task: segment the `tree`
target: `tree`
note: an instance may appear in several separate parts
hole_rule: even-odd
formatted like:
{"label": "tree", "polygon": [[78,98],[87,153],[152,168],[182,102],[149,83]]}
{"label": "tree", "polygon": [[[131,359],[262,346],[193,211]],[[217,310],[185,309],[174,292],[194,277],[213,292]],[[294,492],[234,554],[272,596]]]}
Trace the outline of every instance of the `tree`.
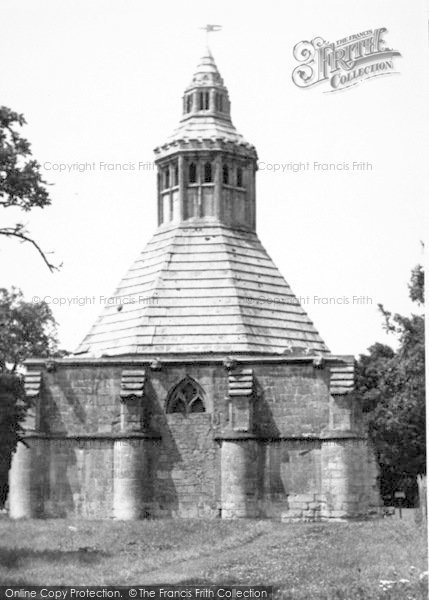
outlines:
{"label": "tree", "polygon": [[[369,348],[369,355],[360,355],[357,371],[356,392],[367,415],[370,435],[374,443],[379,461],[381,477],[381,491],[383,496],[392,496],[397,489],[403,489],[407,494],[407,499],[411,501],[416,489],[416,475],[426,473],[425,414],[425,375],[424,318],[423,314],[412,314],[410,318],[391,313],[379,304],[380,309],[385,321],[385,329],[398,337],[399,346],[396,352],[386,345],[376,344]],[[424,302],[424,271],[419,265],[413,269],[409,286],[409,296],[420,307]]]}
{"label": "tree", "polygon": [[[22,127],[26,122],[23,116],[3,106],[0,109],[0,205],[3,209],[14,207],[27,212],[37,207],[44,208],[51,203],[46,187],[46,183],[42,178],[39,165],[36,160],[32,159],[31,146],[29,142],[21,136],[17,130],[17,126]],[[24,224],[20,222],[11,226],[5,227],[0,227],[0,236],[16,239],[20,241],[29,243],[35,247],[50,270],[53,271],[58,268],[49,261],[46,254],[26,230]]]}
{"label": "tree", "polygon": [[9,291],[0,287],[0,370],[7,369],[14,373],[18,366],[22,365],[25,359],[31,357],[50,357],[57,349],[56,329],[56,323],[49,305],[44,302],[34,303],[25,301],[22,293],[18,288],[13,288]]}
{"label": "tree", "polygon": [[0,507],[4,502],[8,492],[7,478],[11,457],[16,448],[17,444],[22,438],[22,424],[26,413],[31,404],[25,397],[22,378],[17,371],[27,357],[47,357],[55,355],[57,346],[56,333],[56,324],[50,308],[45,302],[36,303],[25,302],[21,291],[15,288],[8,290],[0,288]]}
{"label": "tree", "polygon": [[[29,356],[47,356],[56,349],[55,322],[49,307],[44,303],[34,304],[25,302],[20,291],[13,288],[9,293],[6,289],[0,289],[0,503],[4,502],[7,491],[7,474],[10,464],[10,460],[22,433],[21,425],[28,407],[25,398],[22,380],[16,372],[17,368]],[[3,106],[0,110],[0,209],[14,208],[27,212],[35,208],[44,208],[51,203],[46,187],[47,185],[41,176],[39,164],[32,158],[31,147],[28,141],[20,135],[18,129],[26,123],[23,116]],[[28,232],[21,221],[13,225],[0,227],[0,236],[17,240],[31,244],[38,252],[50,270],[53,271],[58,268],[50,262],[46,254]]]}
{"label": "tree", "polygon": [[22,438],[23,431],[22,426],[29,404],[26,398],[22,380],[14,374],[4,372],[0,374],[0,506],[2,506],[6,500],[8,492],[8,472],[10,468],[12,455],[16,448],[18,443]]}

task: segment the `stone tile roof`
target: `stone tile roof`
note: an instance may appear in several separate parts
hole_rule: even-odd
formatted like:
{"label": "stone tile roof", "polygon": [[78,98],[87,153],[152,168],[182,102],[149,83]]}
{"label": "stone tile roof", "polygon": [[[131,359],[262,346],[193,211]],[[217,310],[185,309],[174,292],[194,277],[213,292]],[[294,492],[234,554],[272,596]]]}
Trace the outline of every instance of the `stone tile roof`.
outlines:
{"label": "stone tile roof", "polygon": [[[196,112],[184,113],[179,125],[169,137],[163,146],[169,146],[179,141],[196,140],[221,140],[226,143],[230,142],[251,149],[256,153],[253,145],[249,144],[245,139],[236,129],[231,120],[229,104],[223,112],[218,111]],[[206,49],[205,54],[200,60],[191,82],[184,92],[192,90],[202,90],[208,87],[223,91],[227,97],[228,93],[210,50]]]}
{"label": "stone tile roof", "polygon": [[237,144],[252,147],[236,129],[230,121],[223,120],[218,117],[207,115],[193,115],[190,119],[183,121],[168,139],[166,144],[179,140],[193,139],[212,140],[219,140],[218,139]]}
{"label": "stone tile roof", "polygon": [[206,86],[209,87],[213,87],[224,88],[224,81],[220,74],[210,49],[206,47],[202,56],[199,61],[191,81],[189,85],[187,86],[186,91]]}
{"label": "stone tile roof", "polygon": [[295,345],[313,352],[329,352],[309,318],[261,244],[255,232],[227,228],[218,222],[208,223],[207,219],[184,222],[174,227],[159,228],[114,292],[112,303],[106,307],[75,353],[90,356],[107,356],[166,353],[252,352],[277,354],[292,351]]}

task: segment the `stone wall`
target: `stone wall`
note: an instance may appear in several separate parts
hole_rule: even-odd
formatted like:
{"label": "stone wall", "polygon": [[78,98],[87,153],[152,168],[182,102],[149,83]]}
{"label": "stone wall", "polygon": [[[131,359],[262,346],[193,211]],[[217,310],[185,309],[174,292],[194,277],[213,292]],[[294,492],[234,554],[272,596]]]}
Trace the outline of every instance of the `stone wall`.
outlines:
{"label": "stone wall", "polygon": [[284,521],[341,519],[374,516],[379,515],[380,501],[378,489],[378,472],[373,451],[367,440],[349,437],[322,441],[319,453],[319,464],[318,468],[319,476],[318,486],[304,493],[295,494],[289,497],[289,509],[281,515]]}
{"label": "stone wall", "polygon": [[[253,373],[253,395],[249,402],[252,407],[251,430],[235,433],[231,419],[231,398],[228,391],[228,372],[222,363],[200,364],[165,364],[150,370],[149,364],[136,366],[145,375],[143,397],[121,398],[121,377],[124,370],[132,367],[100,361],[98,365],[71,363],[59,360],[54,370],[43,369],[37,431],[29,432],[29,448],[19,447],[11,472],[11,516],[81,516],[87,518],[201,517],[212,518],[258,517],[313,520],[363,514],[377,505],[376,468],[372,453],[359,431],[359,412],[348,399],[331,397],[329,390],[329,368],[315,368],[311,362],[245,363]],[[205,392],[205,412],[185,415],[165,412],[169,392],[186,376],[195,379]]]}

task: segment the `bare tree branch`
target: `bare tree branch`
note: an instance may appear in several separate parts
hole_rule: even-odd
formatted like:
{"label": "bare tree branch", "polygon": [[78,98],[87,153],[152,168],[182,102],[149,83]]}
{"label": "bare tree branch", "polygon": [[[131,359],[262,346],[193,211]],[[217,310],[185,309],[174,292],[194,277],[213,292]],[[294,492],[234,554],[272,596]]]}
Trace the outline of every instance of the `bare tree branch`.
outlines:
{"label": "bare tree branch", "polygon": [[50,262],[44,252],[40,247],[33,239],[29,237],[22,224],[18,224],[14,227],[0,228],[0,234],[6,237],[10,237],[19,239],[23,242],[27,242],[34,246],[39,253],[47,266],[52,273],[60,269],[61,265],[55,265]]}
{"label": "bare tree branch", "polygon": [[[26,212],[36,208],[44,208],[50,205],[51,201],[47,189],[48,184],[42,177],[39,163],[32,158],[31,145],[20,133],[15,127],[22,127],[25,123],[24,117],[4,106],[0,106],[0,208],[16,208]],[[14,238],[22,242],[28,242],[36,249],[51,272],[57,271],[60,267],[52,264],[45,253],[24,227],[23,223],[17,223],[8,227],[0,227],[0,236]]]}

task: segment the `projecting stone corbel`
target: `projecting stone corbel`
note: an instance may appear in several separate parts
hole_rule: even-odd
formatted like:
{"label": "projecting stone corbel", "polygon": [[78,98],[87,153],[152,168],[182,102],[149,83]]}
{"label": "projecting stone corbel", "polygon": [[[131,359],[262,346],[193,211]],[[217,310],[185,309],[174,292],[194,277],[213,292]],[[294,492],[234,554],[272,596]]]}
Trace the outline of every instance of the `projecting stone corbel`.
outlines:
{"label": "projecting stone corbel", "polygon": [[121,404],[120,415],[120,428],[121,432],[141,431],[145,427],[146,423],[145,412],[142,400],[144,396],[144,389],[146,377],[146,372],[144,368],[137,370],[125,370],[122,372],[120,393]]}
{"label": "projecting stone corbel", "polygon": [[30,371],[24,374],[24,389],[27,400],[30,400],[26,412],[23,428],[27,434],[31,434],[33,432],[37,432],[40,428],[40,395],[42,383],[42,373],[39,371]]}
{"label": "projecting stone corbel", "polygon": [[237,369],[231,370],[228,376],[228,393],[230,397],[237,396],[249,396],[253,395],[254,388],[254,384],[253,369],[247,368]]}
{"label": "projecting stone corbel", "polygon": [[331,395],[344,395],[354,390],[355,369],[354,360],[344,361],[342,364],[334,365],[330,367],[330,391]]}
{"label": "projecting stone corbel", "polygon": [[24,388],[27,398],[34,398],[39,396],[42,382],[42,373],[39,371],[30,371],[24,374]]}
{"label": "projecting stone corbel", "polygon": [[144,388],[146,376],[146,372],[144,368],[139,370],[124,370],[122,373],[121,382],[120,397],[122,401],[124,401],[132,397],[141,398],[144,396]]}
{"label": "projecting stone corbel", "polygon": [[254,381],[253,370],[248,368],[230,370],[228,377],[228,394],[230,402],[230,423],[233,431],[247,432],[251,432],[253,427],[253,409]]}

